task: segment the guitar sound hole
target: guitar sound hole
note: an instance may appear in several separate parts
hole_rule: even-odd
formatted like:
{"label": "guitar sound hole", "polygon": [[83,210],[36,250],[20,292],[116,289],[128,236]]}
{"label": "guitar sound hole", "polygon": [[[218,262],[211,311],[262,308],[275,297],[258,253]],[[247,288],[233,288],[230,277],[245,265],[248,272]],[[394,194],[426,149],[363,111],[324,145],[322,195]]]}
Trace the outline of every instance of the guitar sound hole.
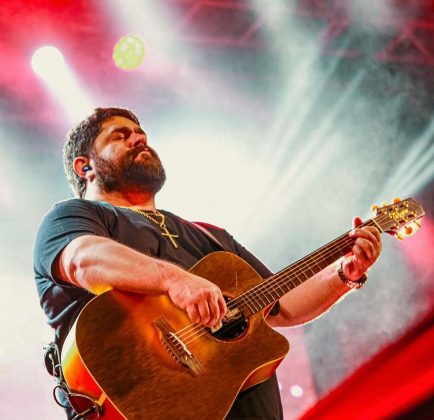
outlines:
{"label": "guitar sound hole", "polygon": [[246,331],[248,326],[248,322],[243,317],[227,323],[224,323],[222,327],[217,331],[213,333],[209,329],[209,333],[213,336],[221,340],[229,341],[237,338],[241,336]]}
{"label": "guitar sound hole", "polygon": [[[233,318],[227,322],[223,322],[223,326],[217,331],[213,332],[209,328],[208,330],[211,335],[221,340],[229,341],[237,338],[243,335],[246,330],[248,326],[248,322],[245,318],[241,311]],[[225,296],[225,301],[228,303],[231,299]]]}

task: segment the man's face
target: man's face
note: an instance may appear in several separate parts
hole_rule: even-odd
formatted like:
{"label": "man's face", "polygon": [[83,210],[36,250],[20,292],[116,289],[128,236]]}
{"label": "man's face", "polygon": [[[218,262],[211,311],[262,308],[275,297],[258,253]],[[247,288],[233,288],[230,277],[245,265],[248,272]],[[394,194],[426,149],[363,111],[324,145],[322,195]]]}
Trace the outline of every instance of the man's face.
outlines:
{"label": "man's face", "polygon": [[166,178],[165,171],[156,152],[147,145],[147,139],[146,135],[139,125],[124,117],[113,117],[103,122],[100,134],[95,141],[92,156],[97,185],[105,192],[122,191],[138,192],[144,191],[155,194],[163,187]]}

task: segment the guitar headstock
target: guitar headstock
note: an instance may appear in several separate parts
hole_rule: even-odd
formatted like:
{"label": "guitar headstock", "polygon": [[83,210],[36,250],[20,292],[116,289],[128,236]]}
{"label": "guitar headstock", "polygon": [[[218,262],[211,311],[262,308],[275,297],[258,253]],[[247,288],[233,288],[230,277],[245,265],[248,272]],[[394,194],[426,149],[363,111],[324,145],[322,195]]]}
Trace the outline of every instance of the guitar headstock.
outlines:
{"label": "guitar headstock", "polygon": [[380,229],[393,235],[399,239],[403,239],[416,233],[420,226],[421,221],[419,219],[423,217],[425,213],[420,203],[419,203],[413,198],[408,198],[404,200],[394,199],[392,204],[384,203],[383,207],[373,206],[376,216],[372,219]]}

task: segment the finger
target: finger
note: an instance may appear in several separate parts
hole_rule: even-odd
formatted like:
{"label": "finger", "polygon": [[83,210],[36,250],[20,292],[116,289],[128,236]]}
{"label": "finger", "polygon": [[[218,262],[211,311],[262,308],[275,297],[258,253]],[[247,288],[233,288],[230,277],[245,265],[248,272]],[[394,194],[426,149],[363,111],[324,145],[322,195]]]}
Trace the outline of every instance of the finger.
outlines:
{"label": "finger", "polygon": [[379,231],[376,228],[372,227],[364,227],[366,228],[359,229],[355,229],[354,233],[351,236],[354,238],[363,238],[371,242],[374,248],[374,253],[377,257],[380,254],[382,246],[381,243],[381,239]]}
{"label": "finger", "polygon": [[377,227],[371,226],[373,227],[366,227],[374,236],[381,245],[381,233]]}
{"label": "finger", "polygon": [[353,219],[352,224],[354,229],[355,228],[359,226],[363,223],[363,221],[359,216],[355,216]]}
{"label": "finger", "polygon": [[186,311],[192,323],[199,323],[200,321],[200,315],[197,307],[193,304],[186,306]]}
{"label": "finger", "polygon": [[368,240],[374,243],[374,244],[378,244],[379,242],[377,238],[374,234],[370,229],[362,228],[355,228],[349,235],[353,238],[363,238]]}
{"label": "finger", "polygon": [[207,301],[203,299],[197,306],[200,317],[200,318],[199,322],[207,327],[211,317],[210,314],[210,309]]}
{"label": "finger", "polygon": [[355,245],[354,244],[353,249],[354,259],[353,257],[354,264],[360,271],[364,271],[364,266],[368,265],[367,262],[365,254],[359,245]]}
{"label": "finger", "polygon": [[218,312],[217,323],[221,322],[227,310],[226,301],[225,303],[224,297],[221,291],[218,287],[216,287],[216,291],[214,294],[215,302],[218,309],[217,310]]}
{"label": "finger", "polygon": [[363,234],[364,232],[368,232],[373,235],[379,241],[381,241],[381,234],[378,228],[374,226],[364,226],[360,228],[356,227],[355,226],[351,232],[351,234]]}
{"label": "finger", "polygon": [[218,302],[218,296],[212,294],[211,299],[209,302],[210,312],[210,316],[209,323],[211,327],[215,327],[220,322],[221,316],[221,311]]}
{"label": "finger", "polygon": [[227,311],[227,307],[226,302],[223,296],[224,295],[220,295],[218,299],[218,303],[220,311],[220,317],[219,321],[221,322],[225,315]]}
{"label": "finger", "polygon": [[381,234],[379,230],[375,227],[368,227],[370,228],[366,228],[370,233],[371,234],[373,239],[374,251],[376,258],[378,258],[380,254],[382,249],[382,245]]}
{"label": "finger", "polygon": [[363,230],[361,231],[368,232],[379,242],[381,242],[381,234],[377,227],[371,226],[366,226],[360,229]]}
{"label": "finger", "polygon": [[357,238],[355,243],[362,251],[367,260],[371,260],[375,259],[376,255],[375,254],[375,249],[374,244],[370,241],[366,239],[362,238]]}

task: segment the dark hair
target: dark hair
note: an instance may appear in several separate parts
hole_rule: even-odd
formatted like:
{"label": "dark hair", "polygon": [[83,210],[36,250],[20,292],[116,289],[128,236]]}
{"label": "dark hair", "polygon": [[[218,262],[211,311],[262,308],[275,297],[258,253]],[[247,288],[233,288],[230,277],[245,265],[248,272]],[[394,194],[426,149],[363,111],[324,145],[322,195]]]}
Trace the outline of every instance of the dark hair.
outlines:
{"label": "dark hair", "polygon": [[74,159],[79,156],[90,157],[92,153],[96,137],[100,134],[103,122],[113,117],[117,116],[124,117],[140,125],[137,116],[127,109],[111,107],[109,108],[96,108],[93,113],[69,131],[65,138],[63,154],[64,167],[69,184],[75,195],[81,198],[85,197],[86,189],[86,181],[82,178],[78,176],[74,170],[73,165]]}

